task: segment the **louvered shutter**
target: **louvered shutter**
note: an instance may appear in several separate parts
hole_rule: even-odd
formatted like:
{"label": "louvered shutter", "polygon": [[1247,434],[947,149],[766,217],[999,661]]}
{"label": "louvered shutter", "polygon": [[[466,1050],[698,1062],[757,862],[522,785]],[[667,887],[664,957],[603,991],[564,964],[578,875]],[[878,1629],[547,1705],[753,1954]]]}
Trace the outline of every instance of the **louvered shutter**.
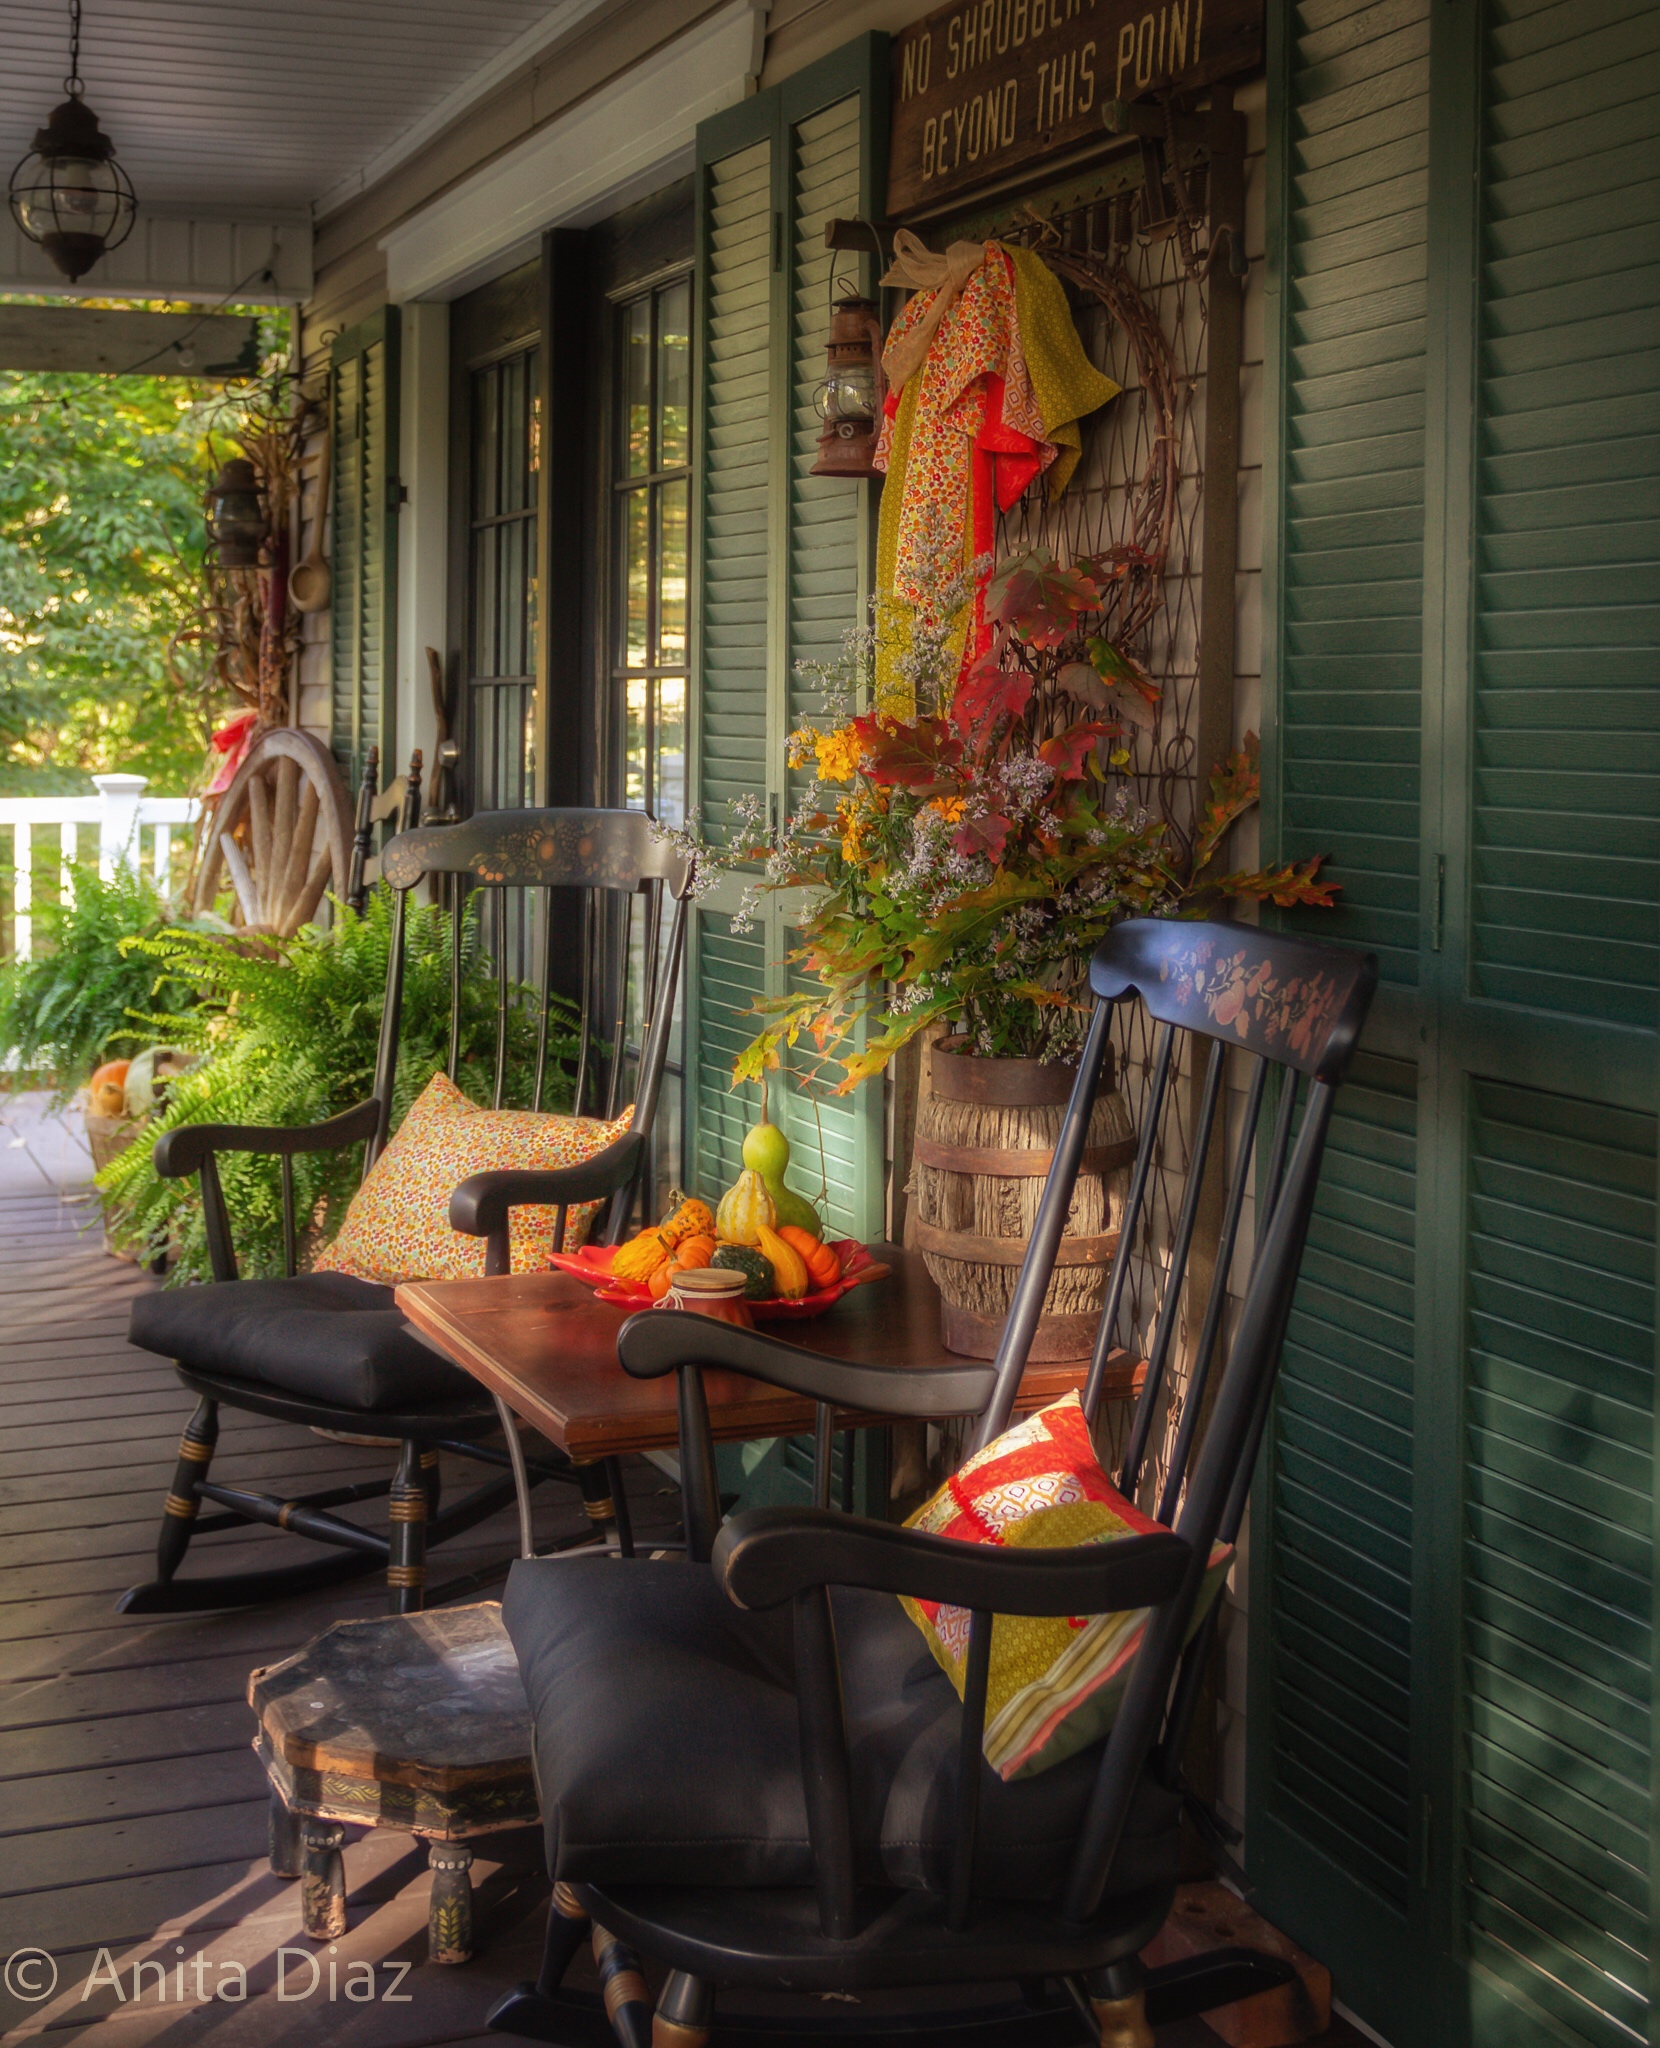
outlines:
{"label": "louvered shutter", "polygon": [[1282,842],[1300,856],[1323,851],[1342,869],[1342,907],[1307,927],[1377,951],[1385,978],[1417,980],[1424,505],[1425,327],[1429,117],[1429,0],[1343,0],[1340,4],[1298,7],[1291,32],[1283,299],[1285,487],[1283,501],[1281,652],[1284,711],[1279,740]]}
{"label": "louvered shutter", "polygon": [[1513,1],[1495,8],[1485,54],[1486,119],[1479,330],[1471,967],[1472,993],[1653,1030],[1660,959],[1655,880],[1660,853],[1660,507],[1654,437],[1660,430],[1660,16],[1650,0],[1608,0],[1570,18],[1582,32],[1568,41],[1559,8]]}
{"label": "louvered shutter", "polygon": [[[1253,1527],[1250,1856],[1267,1912],[1330,1963],[1349,2003],[1388,2038],[1498,2048],[1604,2048],[1659,2039],[1654,1986],[1656,1397],[1655,1234],[1660,832],[1660,14],[1644,0],[1490,0],[1478,11],[1405,5],[1306,3],[1280,19],[1271,82],[1280,301],[1271,333],[1266,675],[1273,773],[1267,840],[1279,852],[1328,850],[1352,903],[1322,927],[1377,946],[1388,978],[1347,1094],[1293,1317]],[[1369,305],[1339,360],[1309,321]],[[1433,108],[1427,182],[1417,173],[1425,108]],[[1348,289],[1321,282],[1341,259]]]}
{"label": "louvered shutter", "polygon": [[[1286,851],[1327,852],[1344,887],[1340,911],[1306,919],[1309,930],[1376,950],[1384,977],[1408,987],[1419,980],[1420,789],[1429,125],[1429,1],[1306,3],[1285,19],[1278,295],[1279,531],[1269,576],[1279,598],[1267,650],[1280,716],[1269,728],[1271,834]],[[1341,1100],[1283,1362],[1281,1391],[1257,1504],[1249,1820],[1251,1866],[1270,1902],[1338,1970],[1355,2008],[1389,2025],[1417,1859],[1420,1794],[1411,1774],[1417,1070],[1404,1060],[1361,1060]]]}
{"label": "louvered shutter", "polygon": [[389,306],[338,338],[332,348],[330,400],[333,469],[331,559],[332,577],[330,744],[350,783],[356,784],[369,745],[381,747],[383,784],[397,770],[389,765],[394,748],[398,403],[398,310]]}
{"label": "louvered shutter", "polygon": [[[798,661],[834,659],[844,632],[862,619],[871,564],[872,486],[810,476],[820,428],[812,397],[823,375],[831,259],[823,241],[826,220],[876,211],[887,42],[870,35],[699,128],[698,229],[703,396],[699,508],[694,785],[711,836],[724,836],[732,800],[753,792],[777,819],[792,801],[784,747],[788,731],[820,707],[795,672]],[[691,1006],[696,1025],[689,1124],[698,1188],[716,1193],[737,1174],[743,1133],[759,1114],[759,1089],[730,1092],[732,1058],[758,1027],[749,1005],[784,988],[792,906],[769,897],[749,930],[733,929],[739,889],[727,886],[698,912],[692,953]],[[769,1110],[793,1143],[792,1184],[810,1195],[827,1185],[826,1223],[837,1235],[880,1236],[883,1210],[882,1104],[879,1089],[815,1104],[786,1071],[769,1090]],[[869,265],[843,255],[836,275],[851,285]]]}
{"label": "louvered shutter", "polygon": [[[1481,1079],[1471,1087],[1463,1637],[1467,1733],[1464,1761],[1464,1900],[1484,2044],[1581,2040],[1601,2048],[1650,2039],[1648,1977],[1651,1944],[1654,1531],[1655,1118]],[[1488,1977],[1525,2002],[1520,2008],[1486,1990]]]}

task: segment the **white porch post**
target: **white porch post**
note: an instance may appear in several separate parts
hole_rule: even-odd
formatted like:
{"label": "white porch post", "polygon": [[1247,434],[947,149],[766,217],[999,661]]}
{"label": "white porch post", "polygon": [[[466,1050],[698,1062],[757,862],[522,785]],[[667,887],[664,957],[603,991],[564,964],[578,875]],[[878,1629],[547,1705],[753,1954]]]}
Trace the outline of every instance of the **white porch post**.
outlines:
{"label": "white porch post", "polygon": [[106,774],[91,777],[103,800],[99,821],[99,869],[101,878],[106,881],[113,879],[116,865],[123,862],[136,868],[139,863],[139,803],[149,778],[128,774]]}

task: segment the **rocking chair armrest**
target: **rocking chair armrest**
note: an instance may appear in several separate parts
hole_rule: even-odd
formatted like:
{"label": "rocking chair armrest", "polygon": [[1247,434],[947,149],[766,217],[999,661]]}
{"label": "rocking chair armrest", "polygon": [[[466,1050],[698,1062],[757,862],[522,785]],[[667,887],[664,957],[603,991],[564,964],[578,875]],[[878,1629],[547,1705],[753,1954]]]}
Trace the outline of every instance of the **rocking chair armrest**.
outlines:
{"label": "rocking chair armrest", "polygon": [[485,1239],[506,1229],[510,1209],[525,1205],[556,1207],[601,1200],[625,1186],[635,1175],[645,1143],[644,1133],[629,1131],[586,1160],[566,1167],[538,1169],[497,1169],[472,1175],[458,1185],[450,1197],[449,1220],[454,1231]]}
{"label": "rocking chair armrest", "polygon": [[320,1124],[292,1127],[268,1127],[202,1123],[177,1126],[157,1139],[153,1155],[155,1170],[162,1178],[183,1178],[200,1171],[216,1153],[237,1152],[282,1157],[330,1150],[373,1137],[379,1114],[379,1101],[371,1098]]}
{"label": "rocking chair armrest", "polygon": [[619,1358],[632,1377],[655,1378],[674,1370],[695,1367],[732,1371],[836,1407],[904,1418],[945,1418],[982,1412],[995,1386],[995,1370],[990,1363],[921,1370],[832,1359],[766,1334],[700,1316],[668,1314],[656,1310],[640,1312],[624,1325],[618,1340]]}
{"label": "rocking chair armrest", "polygon": [[712,1569],[734,1603],[748,1609],[770,1608],[818,1585],[840,1585],[865,1588],[985,1612],[1039,1616],[1102,1614],[1158,1605],[1179,1590],[1187,1571],[1191,1545],[1168,1530],[1053,1550],[974,1544],[828,1510],[767,1506],[735,1516],[724,1526],[712,1549]]}

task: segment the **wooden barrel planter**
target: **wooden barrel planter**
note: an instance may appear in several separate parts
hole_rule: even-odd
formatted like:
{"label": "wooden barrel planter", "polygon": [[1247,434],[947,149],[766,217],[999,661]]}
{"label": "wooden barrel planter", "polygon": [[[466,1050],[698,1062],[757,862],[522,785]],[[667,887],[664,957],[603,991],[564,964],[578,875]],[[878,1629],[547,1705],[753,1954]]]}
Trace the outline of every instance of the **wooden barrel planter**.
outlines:
{"label": "wooden barrel planter", "polygon": [[[943,1039],[930,1049],[931,1090],[919,1101],[914,1147],[915,1243],[942,1294],[942,1340],[953,1353],[986,1359],[995,1355],[1075,1076],[1075,1068],[1058,1062],[970,1056]],[[1092,1350],[1137,1143],[1130,1110],[1114,1083],[1110,1052],[1087,1138],[1083,1164],[1030,1357],[1036,1361],[1081,1360]]]}

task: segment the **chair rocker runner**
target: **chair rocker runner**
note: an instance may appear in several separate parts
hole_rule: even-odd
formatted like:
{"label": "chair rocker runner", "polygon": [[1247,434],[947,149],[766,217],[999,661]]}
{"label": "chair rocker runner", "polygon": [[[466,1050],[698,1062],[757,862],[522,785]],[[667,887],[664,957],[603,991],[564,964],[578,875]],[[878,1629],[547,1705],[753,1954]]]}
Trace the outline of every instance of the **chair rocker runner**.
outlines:
{"label": "chair rocker runner", "polygon": [[[619,1115],[637,900],[644,906],[641,1044],[629,1130],[583,1163],[555,1169],[476,1173],[451,1196],[450,1225],[486,1241],[486,1272],[510,1271],[509,1212],[518,1205],[554,1206],[556,1242],[562,1242],[569,1206],[605,1200],[604,1241],[621,1239],[648,1159],[684,944],[689,867],[640,812],[546,809],[479,814],[461,824],[419,828],[419,755],[408,777],[401,832],[382,850],[381,877],[395,891],[392,937],[372,1097],[328,1122],[301,1129],[184,1125],[164,1135],[155,1149],[158,1173],[199,1176],[213,1284],[141,1295],[132,1309],[130,1341],[171,1359],[199,1405],[185,1428],[159,1537],[155,1580],[122,1596],[123,1612],[176,1612],[276,1599],[384,1568],[393,1613],[422,1607],[428,1547],[475,1526],[514,1499],[516,1463],[525,1462],[528,1480],[576,1481],[592,1521],[631,1548],[615,1462],[578,1469],[551,1446],[527,1461],[516,1432],[499,1442],[506,1410],[414,1334],[394,1305],[393,1289],[336,1272],[299,1273],[292,1159],[302,1153],[362,1144],[365,1173],[387,1144],[398,1053],[408,893],[427,876],[437,877],[453,916],[449,1073],[454,1079],[460,1052],[464,906],[473,888],[494,899],[496,976],[494,1108],[503,1108],[510,1005],[510,905],[524,910],[518,933],[537,932],[541,1001],[532,1103],[543,1107],[555,959],[581,957],[580,1045],[575,1105],[587,1100],[595,1033],[611,1033],[604,1116]],[[217,1483],[210,1476],[222,1404],[359,1442],[388,1443],[398,1453],[392,1476],[287,1498]],[[241,1150],[279,1159],[286,1267],[283,1278],[239,1279],[217,1158]],[[328,1544],[341,1555],[259,1571],[180,1577],[179,1569],[197,1536],[258,1523]],[[494,1475],[450,1506],[439,1503],[439,1455],[444,1448],[495,1469]],[[359,1526],[334,1510],[386,1494],[387,1532]]]}
{"label": "chair rocker runner", "polygon": [[[553,1896],[542,1977],[499,2002],[491,2027],[576,2048],[699,2048],[713,2038],[762,2048],[815,2039],[856,2039],[869,2048],[928,2039],[1003,2048],[1090,2041],[1102,2048],[1152,2048],[1152,2027],[1288,1981],[1290,1965],[1242,1950],[1148,1971],[1137,1960],[1170,1911],[1178,1877],[1185,1749],[1216,1616],[1189,1632],[1214,1543],[1238,1536],[1308,1227],[1332,1108],[1377,981],[1372,956],[1243,928],[1137,919],[1109,934],[1090,966],[1096,1004],[997,1361],[918,1381],[901,1370],[832,1362],[757,1332],[653,1310],[625,1324],[618,1349],[631,1375],[678,1374],[688,1556],[684,1562],[524,1560],[513,1567],[503,1605],[530,1701]],[[733,1371],[816,1398],[823,1446],[839,1411],[915,1416],[977,1413],[976,1451],[1006,1430],[1079,1171],[1115,1005],[1138,995],[1160,1027],[1139,1149],[1082,1405],[1095,1417],[1172,1077],[1176,1032],[1208,1049],[1202,1100],[1145,1379],[1116,1486],[1132,1502],[1142,1490],[1230,1047],[1246,1064],[1246,1121],[1205,1314],[1153,1531],[1067,1549],[973,1544],[829,1511],[825,1457],[817,1507],[756,1509],[721,1525],[702,1374]],[[1140,1609],[1147,1620],[1110,1733],[1034,1774],[1005,1781],[982,1756],[993,1616],[1088,1616]],[[989,2003],[919,2016],[714,2016],[718,1989],[850,1993],[985,1984]],[[1245,1171],[1271,1079],[1278,1107],[1258,1178],[1256,1258],[1231,1347],[1222,1348],[1224,1292],[1241,1224]],[[893,1595],[967,1610],[962,1700]],[[592,1936],[607,2010],[560,1983],[576,1947]],[[652,2013],[639,1957],[667,1977]]]}

